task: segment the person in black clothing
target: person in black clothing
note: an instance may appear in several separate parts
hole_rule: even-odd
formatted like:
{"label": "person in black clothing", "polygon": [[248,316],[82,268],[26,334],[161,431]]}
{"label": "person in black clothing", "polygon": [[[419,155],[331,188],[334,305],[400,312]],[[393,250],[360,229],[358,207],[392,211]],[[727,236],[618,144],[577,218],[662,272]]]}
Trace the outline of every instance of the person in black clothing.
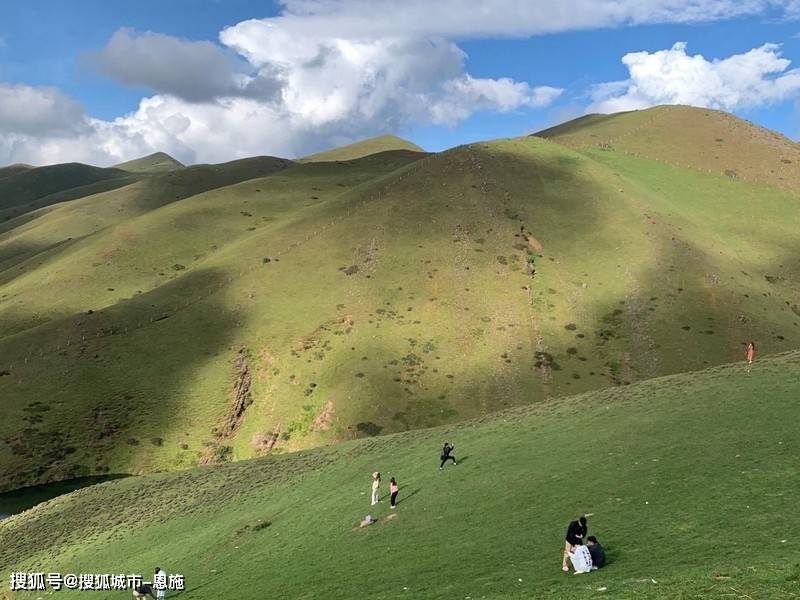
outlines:
{"label": "person in black clothing", "polygon": [[444,465],[448,460],[452,460],[454,465],[457,464],[456,460],[452,455],[451,457],[451,453],[455,447],[446,442],[445,442],[442,450],[441,459],[440,470],[442,470]]}
{"label": "person in black clothing", "polygon": [[604,549],[595,536],[588,536],[587,540],[587,544],[592,560],[592,570],[598,569],[604,566],[606,561]]}
{"label": "person in black clothing", "polygon": [[578,520],[570,522],[565,537],[565,547],[562,560],[562,569],[565,573],[569,571],[569,557],[575,546],[582,545],[585,536],[588,530],[587,525],[587,520],[585,516],[581,516]]}
{"label": "person in black clothing", "polygon": [[148,596],[150,596],[154,600],[156,600],[152,590],[152,586],[145,584],[141,584],[133,590],[132,595],[134,600],[140,600]]}

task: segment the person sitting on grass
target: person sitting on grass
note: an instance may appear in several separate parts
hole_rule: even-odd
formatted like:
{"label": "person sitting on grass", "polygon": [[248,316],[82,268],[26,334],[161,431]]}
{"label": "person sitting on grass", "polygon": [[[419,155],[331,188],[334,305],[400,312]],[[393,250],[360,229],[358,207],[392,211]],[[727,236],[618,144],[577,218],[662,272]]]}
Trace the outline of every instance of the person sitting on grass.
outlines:
{"label": "person sitting on grass", "polygon": [[146,596],[150,596],[153,600],[157,600],[153,594],[152,587],[146,584],[142,584],[136,587],[135,587],[132,593],[134,600],[140,600],[146,597]]}
{"label": "person sitting on grass", "polygon": [[592,560],[592,571],[601,568],[605,565],[606,559],[604,549],[595,536],[588,536],[587,540],[587,544]]}
{"label": "person sitting on grass", "polygon": [[578,520],[569,523],[565,538],[565,546],[562,558],[562,569],[565,573],[569,571],[569,560],[570,556],[576,547],[583,544],[583,539],[587,532],[587,520],[585,516],[581,516]]}
{"label": "person sitting on grass", "polygon": [[452,460],[454,465],[457,464],[456,460],[451,454],[455,447],[447,442],[445,442],[442,451],[441,455],[441,459],[440,470],[442,470],[444,465],[448,460]]}
{"label": "person sitting on grass", "polygon": [[570,559],[573,565],[575,575],[590,572],[593,568],[592,558],[589,550],[587,546],[581,544],[574,547],[573,551],[570,555]]}
{"label": "person sitting on grass", "polygon": [[373,515],[369,514],[360,522],[359,527],[361,528],[366,527],[375,523],[376,523],[376,520],[371,516]]}

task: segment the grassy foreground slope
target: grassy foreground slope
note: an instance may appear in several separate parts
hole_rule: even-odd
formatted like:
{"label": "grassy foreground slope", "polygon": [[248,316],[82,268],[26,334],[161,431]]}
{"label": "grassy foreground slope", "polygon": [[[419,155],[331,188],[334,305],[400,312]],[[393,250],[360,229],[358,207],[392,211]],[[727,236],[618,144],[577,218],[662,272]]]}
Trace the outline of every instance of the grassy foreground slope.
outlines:
{"label": "grassy foreground slope", "polygon": [[[112,573],[148,573],[155,564],[187,576],[187,590],[180,599],[221,597],[235,589],[237,598],[569,598],[796,599],[800,572],[790,524],[796,505],[795,465],[800,435],[796,426],[800,385],[800,353],[790,353],[761,360],[754,365],[733,364],[554,401],[546,405],[516,409],[457,425],[350,442],[301,453],[105,483],[63,496],[0,523],[0,570]],[[589,531],[606,544],[610,564],[604,570],[580,577],[559,572],[565,523],[582,512],[591,513]],[[373,512],[380,523],[359,531],[355,523],[369,512],[369,478],[375,469],[401,483],[400,504],[391,512],[385,499]],[[443,439],[455,443],[459,464],[438,471],[438,449]],[[120,593],[91,592],[98,598],[118,597]]]}
{"label": "grassy foreground slope", "polygon": [[385,135],[357,142],[318,153],[299,159],[299,162],[312,162],[339,161],[351,160],[383,152],[402,151],[424,153],[423,149],[413,143],[393,135]]}
{"label": "grassy foreground slope", "polygon": [[739,359],[751,338],[765,354],[797,348],[800,317],[800,229],[797,193],[669,165],[646,157],[602,151],[579,153],[543,139],[528,138],[469,145],[426,157],[404,151],[381,153],[354,161],[298,164],[272,175],[185,198],[114,223],[49,255],[34,256],[3,270],[0,297],[0,354],[8,364],[0,381],[0,392],[13,399],[0,408],[0,485],[9,486],[105,472],[137,472],[236,459],[453,422],[520,405]]}

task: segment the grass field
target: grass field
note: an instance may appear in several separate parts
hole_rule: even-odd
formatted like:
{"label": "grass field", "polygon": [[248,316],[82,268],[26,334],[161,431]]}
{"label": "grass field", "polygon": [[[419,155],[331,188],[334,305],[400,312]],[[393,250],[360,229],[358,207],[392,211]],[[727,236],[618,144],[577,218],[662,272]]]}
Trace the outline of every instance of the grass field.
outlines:
{"label": "grass field", "polygon": [[[794,417],[800,386],[800,353],[788,353],[759,359],[751,368],[741,362],[557,400],[455,425],[347,442],[316,450],[183,471],[128,478],[80,490],[0,522],[0,570],[149,574],[156,564],[186,576],[187,590],[174,596],[184,599],[213,597],[266,598],[593,598],[770,599],[798,597],[800,570],[791,526],[796,505],[796,457],[800,438]],[[589,512],[589,531],[605,544],[610,563],[601,571],[579,576],[561,574],[560,558],[567,521]],[[398,478],[401,488],[397,510],[391,512],[385,499],[373,513],[380,522],[363,530],[355,524],[369,512],[370,473],[375,470]],[[459,464],[438,471],[438,451],[444,439],[454,443]],[[93,598],[116,598],[123,593],[94,592]],[[15,599],[34,598],[37,594],[6,595]]]}
{"label": "grass field", "polygon": [[473,144],[429,156],[401,148],[346,161],[297,163],[266,158],[186,168],[141,179],[132,185],[34,211],[0,227],[0,394],[11,399],[0,407],[0,489],[89,475],[170,470],[457,422],[514,406],[543,406],[555,398],[739,360],[749,339],[765,354],[797,349],[800,315],[798,192],[596,146],[575,148],[533,137]]}

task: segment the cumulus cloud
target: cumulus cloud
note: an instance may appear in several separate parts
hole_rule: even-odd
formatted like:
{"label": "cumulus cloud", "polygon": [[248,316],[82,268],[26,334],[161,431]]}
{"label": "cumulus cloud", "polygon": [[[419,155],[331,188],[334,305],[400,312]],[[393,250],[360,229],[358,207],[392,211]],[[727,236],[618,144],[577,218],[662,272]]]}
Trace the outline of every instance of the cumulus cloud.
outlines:
{"label": "cumulus cloud", "polygon": [[53,137],[64,137],[78,134],[87,129],[88,125],[82,107],[54,87],[34,87],[26,85],[9,85],[0,83],[0,133],[32,136]]}
{"label": "cumulus cloud", "polygon": [[138,34],[130,29],[121,29],[116,32],[103,50],[89,56],[89,61],[103,74],[125,85],[143,87],[160,93],[171,94],[191,102],[201,102],[224,96],[255,96],[269,101],[280,89],[279,83],[265,73],[255,76],[250,75],[247,63],[238,58],[231,52],[214,43],[206,41],[190,41],[152,32]]}
{"label": "cumulus cloud", "polygon": [[[296,156],[367,136],[398,131],[418,123],[454,125],[478,111],[504,112],[549,107],[563,92],[559,88],[506,78],[478,78],[468,72],[466,57],[456,40],[504,36],[527,36],[575,29],[663,22],[698,22],[758,13],[788,15],[798,0],[563,0],[541,4],[517,0],[408,0],[402,3],[386,0],[284,0],[280,16],[244,21],[221,31],[218,41],[189,41],[157,33],[120,30],[91,59],[101,72],[123,84],[152,90],[135,111],[111,121],[89,118],[76,103],[53,89],[25,87],[24,93],[32,99],[23,110],[4,111],[0,95],[0,163],[23,160],[38,163],[77,159],[106,165],[157,150],[169,152],[184,162],[213,162],[257,154]],[[615,83],[594,89],[596,105],[642,101],[655,96],[653,79],[631,59],[631,82]],[[727,69],[714,67],[723,81],[744,95],[758,95],[744,85],[734,83],[734,65]],[[782,71],[763,71],[783,64],[774,47],[763,47],[764,54],[774,54],[778,63],[759,67],[765,75]],[[787,95],[792,87],[787,78],[779,84]],[[627,55],[645,62],[651,55]]]}
{"label": "cumulus cloud", "polygon": [[701,55],[688,55],[686,42],[677,42],[672,48],[651,53],[639,52],[626,54],[622,59],[630,74],[629,80],[596,85],[591,91],[592,103],[588,110],[592,112],[613,112],[643,108],[660,104],[684,104],[728,110],[747,109],[792,99],[800,93],[800,70],[788,70],[791,61],[782,57],[778,44],[767,44],[744,53],[721,59],[708,60]]}

